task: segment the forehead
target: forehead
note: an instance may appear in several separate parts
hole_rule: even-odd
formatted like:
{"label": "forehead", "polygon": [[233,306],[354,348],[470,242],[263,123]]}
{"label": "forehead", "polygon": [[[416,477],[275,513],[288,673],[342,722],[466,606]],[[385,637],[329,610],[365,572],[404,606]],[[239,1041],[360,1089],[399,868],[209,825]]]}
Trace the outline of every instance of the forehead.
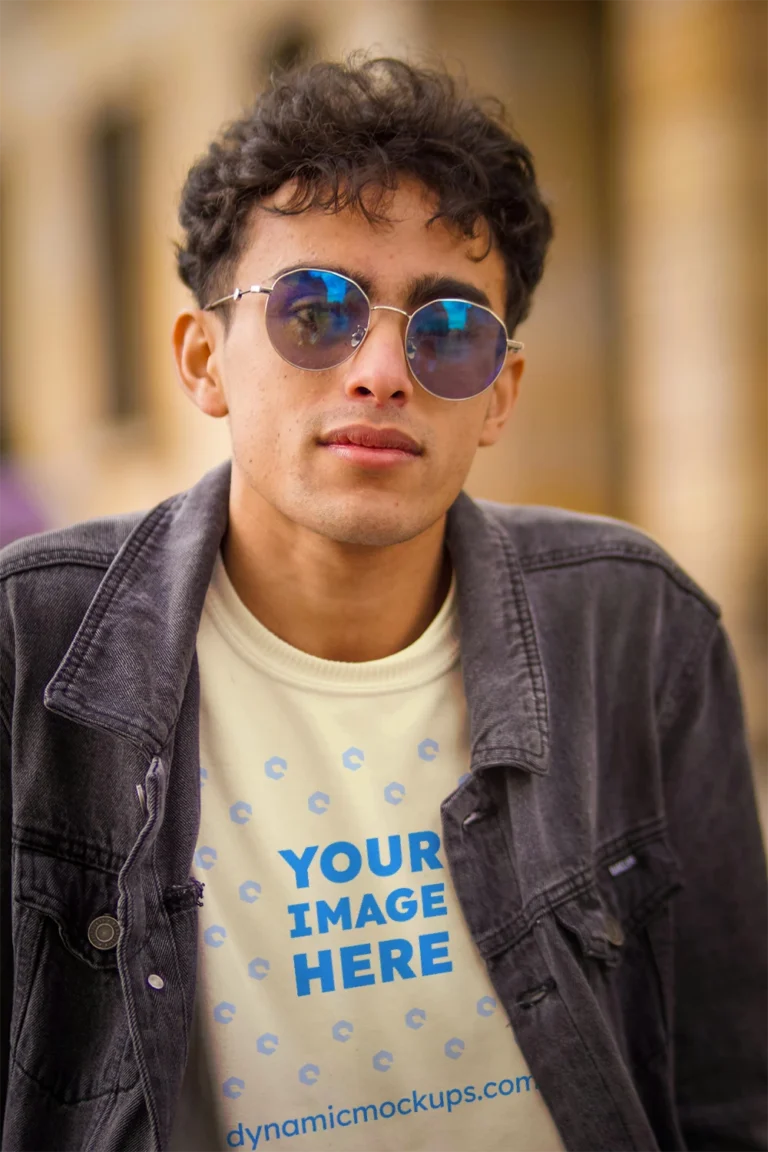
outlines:
{"label": "forehead", "polygon": [[387,219],[371,224],[359,209],[347,208],[334,212],[313,208],[294,216],[282,216],[264,209],[286,203],[292,190],[289,186],[255,209],[250,220],[244,251],[237,267],[237,284],[265,282],[284,268],[302,265],[357,270],[366,280],[373,298],[395,303],[403,300],[410,284],[426,276],[464,282],[486,296],[494,310],[503,312],[506,298],[504,262],[495,246],[490,246],[487,226],[481,225],[475,238],[464,238],[455,227],[440,220],[428,224],[436,209],[436,197],[417,181],[404,179],[382,204]]}

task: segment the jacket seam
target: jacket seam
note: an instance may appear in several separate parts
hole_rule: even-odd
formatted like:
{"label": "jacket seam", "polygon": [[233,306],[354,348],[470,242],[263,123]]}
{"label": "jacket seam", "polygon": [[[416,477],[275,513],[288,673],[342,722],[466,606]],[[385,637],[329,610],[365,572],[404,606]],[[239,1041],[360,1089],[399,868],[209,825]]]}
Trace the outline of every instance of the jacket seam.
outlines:
{"label": "jacket seam", "polygon": [[[534,896],[516,918],[505,926],[494,928],[476,937],[477,946],[490,944],[490,948],[486,955],[486,959],[515,946],[530,930],[545,912],[552,911],[561,904],[589,889],[594,882],[593,874],[588,866],[555,884],[547,890]],[[555,891],[560,894],[553,896]]]}
{"label": "jacket seam", "polygon": [[[85,841],[72,840],[66,837],[58,837],[54,846],[49,843],[42,844],[33,838],[35,830],[16,826],[12,842],[14,846],[29,851],[34,851],[46,856],[112,876],[116,878],[125,862],[125,858],[120,858],[98,846]],[[105,860],[113,861],[112,866],[103,862],[98,862],[88,858],[88,852],[95,852]]]}
{"label": "jacket seam", "polygon": [[618,854],[625,854],[634,850],[638,850],[655,841],[662,840],[666,843],[665,836],[667,829],[666,819],[662,816],[653,816],[638,823],[631,829],[597,847],[595,851],[595,861],[597,865],[602,866]]}
{"label": "jacket seam", "polygon": [[16,563],[6,561],[4,568],[0,572],[0,579],[5,579],[41,568],[70,564],[106,569],[110,566],[117,552],[93,552],[76,549],[63,549],[50,552],[44,552],[37,556],[28,556],[21,558]]}
{"label": "jacket seam", "polygon": [[[538,753],[529,746],[525,747],[517,745],[504,745],[502,746],[484,746],[482,752],[473,755],[472,760],[474,765],[480,769],[497,766],[495,761],[491,765],[487,761],[487,756],[492,754],[506,757],[510,753],[519,753],[529,761],[531,757],[541,758],[543,754],[540,750]],[[509,765],[501,764],[500,766],[509,766],[516,767],[519,765]]]}
{"label": "jacket seam", "polygon": [[639,546],[626,545],[621,547],[587,546],[571,549],[553,550],[547,553],[523,555],[519,556],[520,566],[526,573],[549,569],[574,566],[595,561],[612,559],[632,563],[641,563],[658,568],[683,590],[698,600],[718,619],[722,613],[718,604],[714,601],[675,565],[661,556]]}
{"label": "jacket seam", "polygon": [[563,904],[587,891],[600,892],[595,868],[600,867],[615,855],[621,844],[621,851],[639,850],[648,844],[658,841],[665,842],[666,822],[661,818],[656,817],[635,827],[644,831],[635,836],[631,831],[607,843],[602,849],[596,850],[593,866],[587,865],[534,896],[515,918],[505,926],[494,928],[476,937],[477,946],[491,943],[491,955],[515,946],[531,929],[535,923],[544,913],[553,912]]}
{"label": "jacket seam", "polygon": [[[124,712],[116,712],[103,707],[97,709],[91,708],[88,698],[77,690],[72,688],[69,681],[65,679],[62,685],[62,690],[69,701],[80,706],[82,719],[91,722],[109,732],[114,731],[106,722],[111,720],[117,723],[126,734],[133,734],[137,741],[137,747],[151,755],[156,754],[156,749],[160,746],[157,742],[157,733],[132,720],[127,718]],[[103,721],[99,726],[98,721]]]}
{"label": "jacket seam", "polygon": [[[79,952],[66,941],[77,935],[68,930],[69,926],[66,917],[49,905],[41,903],[32,897],[23,894],[14,896],[13,901],[14,905],[32,912],[45,921],[52,921],[57,926],[64,946],[70,954],[94,971],[103,972],[117,972],[117,966],[116,962],[107,961],[96,963],[88,959],[83,953]],[[133,947],[128,955],[131,959],[142,951],[151,937],[151,930],[147,928],[142,938]]]}

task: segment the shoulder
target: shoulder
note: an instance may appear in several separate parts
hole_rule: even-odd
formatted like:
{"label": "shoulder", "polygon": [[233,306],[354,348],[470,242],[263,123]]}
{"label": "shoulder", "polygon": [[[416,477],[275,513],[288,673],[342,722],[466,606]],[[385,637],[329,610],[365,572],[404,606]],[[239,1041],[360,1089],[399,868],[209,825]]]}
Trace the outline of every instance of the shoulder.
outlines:
{"label": "shoulder", "polygon": [[82,522],[66,528],[21,538],[0,550],[0,636],[5,653],[19,644],[26,650],[46,651],[51,647],[60,657],[64,653],[105,575],[124,542],[144,516],[143,512]]}
{"label": "shoulder", "polygon": [[531,611],[533,626],[549,681],[556,682],[577,668],[586,683],[602,686],[608,692],[607,709],[616,707],[616,685],[628,686],[624,698],[640,708],[643,700],[654,699],[661,718],[671,716],[723,629],[720,606],[656,540],[632,524],[616,519],[546,506],[505,505],[476,500],[487,520],[510,546],[507,561],[516,567]]}
{"label": "shoulder", "polygon": [[657,591],[672,584],[684,601],[696,600],[706,614],[719,617],[720,607],[668,552],[654,539],[640,528],[619,519],[543,505],[510,505],[478,499],[477,504],[488,519],[500,527],[513,546],[523,573],[534,579],[537,573],[579,571],[579,583],[586,576],[595,591],[605,584]]}
{"label": "shoulder", "polygon": [[64,528],[21,538],[0,550],[0,580],[46,568],[78,567],[107,569],[125,540],[145,514],[139,512],[90,520]]}
{"label": "shoulder", "polygon": [[30,684],[29,699],[40,700],[46,682],[64,656],[106,572],[124,541],[143,517],[139,513],[88,521],[59,530],[23,537],[0,550],[0,655],[2,719],[10,731],[11,708],[19,677]]}

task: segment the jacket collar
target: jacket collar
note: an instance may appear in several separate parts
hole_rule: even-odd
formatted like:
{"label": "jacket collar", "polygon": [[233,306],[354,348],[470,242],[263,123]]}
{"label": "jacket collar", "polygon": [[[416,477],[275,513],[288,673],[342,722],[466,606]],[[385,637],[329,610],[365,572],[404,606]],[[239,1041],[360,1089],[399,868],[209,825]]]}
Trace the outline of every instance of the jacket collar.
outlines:
{"label": "jacket collar", "polygon": [[[195,487],[159,505],[140,520],[118,551],[92,601],[69,650],[45,690],[45,704],[51,711],[83,724],[107,730],[134,743],[152,757],[167,747],[177,722],[195,653],[197,631],[213,567],[227,524],[231,464],[226,462],[204,476]],[[473,769],[510,763],[540,775],[548,771],[548,730],[545,685],[531,612],[518,559],[507,533],[494,515],[462,492],[447,514],[447,543],[456,572],[461,640],[461,660],[468,705]]]}

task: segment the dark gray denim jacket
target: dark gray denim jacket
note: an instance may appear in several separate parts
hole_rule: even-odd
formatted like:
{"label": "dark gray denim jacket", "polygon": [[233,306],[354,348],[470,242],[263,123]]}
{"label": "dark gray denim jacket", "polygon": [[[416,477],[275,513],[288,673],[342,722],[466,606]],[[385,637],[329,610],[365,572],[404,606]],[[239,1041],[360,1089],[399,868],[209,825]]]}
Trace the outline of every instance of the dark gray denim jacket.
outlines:
{"label": "dark gray denim jacket", "polygon": [[[462,493],[448,514],[447,540],[457,576],[464,680],[471,723],[471,775],[442,805],[444,846],[465,917],[528,1062],[568,1149],[757,1149],[765,1147],[766,919],[765,872],[734,663],[715,605],[652,541],[624,523],[551,509],[474,502]],[[101,520],[19,542],[2,552],[2,1034],[5,1150],[144,1150],[167,1146],[185,1063],[195,990],[198,884],[189,878],[199,819],[197,628],[214,560],[227,524],[228,464],[146,515]],[[121,929],[114,948],[94,948],[88,928],[101,914],[116,916]]]}

